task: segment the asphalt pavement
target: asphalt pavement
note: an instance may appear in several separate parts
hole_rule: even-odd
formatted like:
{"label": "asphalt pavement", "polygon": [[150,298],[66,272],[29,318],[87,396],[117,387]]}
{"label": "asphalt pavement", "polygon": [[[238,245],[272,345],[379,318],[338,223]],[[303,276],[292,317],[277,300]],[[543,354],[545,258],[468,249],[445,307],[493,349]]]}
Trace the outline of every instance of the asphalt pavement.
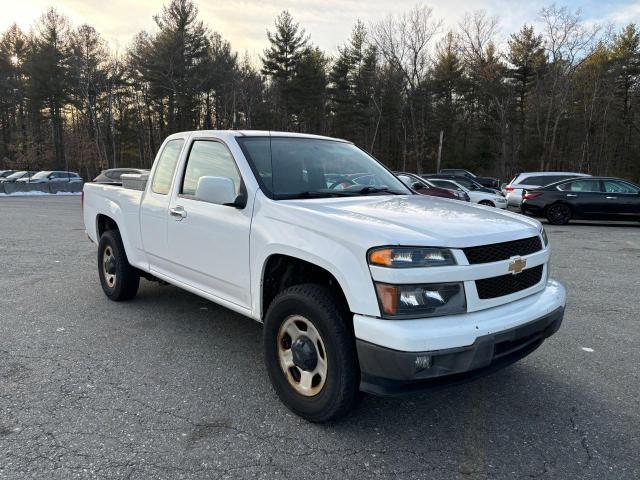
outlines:
{"label": "asphalt pavement", "polygon": [[523,361],[479,381],[430,393],[389,399],[366,396],[350,417],[330,424],[313,425],[293,415],[281,404],[270,386],[262,359],[261,325],[180,289],[143,280],[136,300],[114,304],[102,294],[96,270],[96,247],[84,236],[79,197],[0,197],[0,479],[134,478],[139,479],[269,478],[302,479],[328,478],[481,479],[547,478],[552,479],[640,479],[640,225],[580,222],[560,227],[546,226],[553,247],[552,276],[566,284],[569,298],[564,324],[558,333]]}

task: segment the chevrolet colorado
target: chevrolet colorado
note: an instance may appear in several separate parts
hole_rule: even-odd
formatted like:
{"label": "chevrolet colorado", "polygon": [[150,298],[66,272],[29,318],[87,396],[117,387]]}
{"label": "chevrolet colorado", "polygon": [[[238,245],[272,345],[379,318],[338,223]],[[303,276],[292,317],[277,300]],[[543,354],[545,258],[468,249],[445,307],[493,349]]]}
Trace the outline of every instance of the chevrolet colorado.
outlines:
{"label": "chevrolet colorado", "polygon": [[[118,301],[135,297],[141,277],[168,282],[263,323],[265,365],[277,395],[294,413],[317,423],[341,416],[353,407],[361,391],[388,396],[466,381],[501,368],[529,354],[560,327],[564,311],[566,290],[549,276],[549,244],[540,222],[517,214],[478,205],[415,194],[380,163],[349,142],[320,136],[256,131],[199,131],[173,134],[162,143],[150,174],[123,176],[123,186],[88,183],[83,188],[83,215],[87,234],[98,246],[97,264],[101,287],[108,298]],[[373,176],[367,186],[356,183],[357,174]]]}

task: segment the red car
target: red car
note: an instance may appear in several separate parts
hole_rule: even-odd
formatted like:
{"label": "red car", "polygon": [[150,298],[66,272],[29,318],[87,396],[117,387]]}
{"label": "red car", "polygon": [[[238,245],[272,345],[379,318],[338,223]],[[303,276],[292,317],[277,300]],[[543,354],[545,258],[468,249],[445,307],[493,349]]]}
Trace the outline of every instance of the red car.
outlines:
{"label": "red car", "polygon": [[469,195],[464,192],[446,189],[435,186],[418,176],[414,174],[402,172],[396,172],[396,176],[409,188],[420,194],[464,201],[470,201]]}

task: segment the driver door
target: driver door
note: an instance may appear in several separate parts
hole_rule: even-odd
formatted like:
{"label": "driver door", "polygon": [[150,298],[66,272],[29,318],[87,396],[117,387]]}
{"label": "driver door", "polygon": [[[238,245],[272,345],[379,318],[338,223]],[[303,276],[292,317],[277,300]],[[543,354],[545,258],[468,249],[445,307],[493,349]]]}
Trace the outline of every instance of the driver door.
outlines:
{"label": "driver door", "polygon": [[189,285],[207,293],[245,308],[250,308],[249,238],[252,213],[252,202],[241,209],[232,206],[220,205],[200,200],[195,196],[199,179],[204,176],[225,177],[233,181],[238,195],[243,188],[242,180],[231,152],[223,142],[213,138],[196,138],[191,142],[186,159],[177,178],[177,184],[169,206],[168,233],[168,246],[172,259],[172,276]]}

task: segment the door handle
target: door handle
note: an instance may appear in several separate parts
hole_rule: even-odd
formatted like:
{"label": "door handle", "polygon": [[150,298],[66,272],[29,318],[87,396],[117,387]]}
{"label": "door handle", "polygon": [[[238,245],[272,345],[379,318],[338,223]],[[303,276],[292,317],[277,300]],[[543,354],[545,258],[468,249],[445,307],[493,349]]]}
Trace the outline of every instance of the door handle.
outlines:
{"label": "door handle", "polygon": [[604,198],[609,199],[615,199],[618,197],[611,196],[607,196]]}
{"label": "door handle", "polygon": [[570,197],[577,197],[577,195],[575,194],[568,194],[565,196]]}
{"label": "door handle", "polygon": [[174,217],[177,221],[179,221],[183,219],[187,216],[187,213],[182,206],[177,206],[169,209],[169,214]]}

